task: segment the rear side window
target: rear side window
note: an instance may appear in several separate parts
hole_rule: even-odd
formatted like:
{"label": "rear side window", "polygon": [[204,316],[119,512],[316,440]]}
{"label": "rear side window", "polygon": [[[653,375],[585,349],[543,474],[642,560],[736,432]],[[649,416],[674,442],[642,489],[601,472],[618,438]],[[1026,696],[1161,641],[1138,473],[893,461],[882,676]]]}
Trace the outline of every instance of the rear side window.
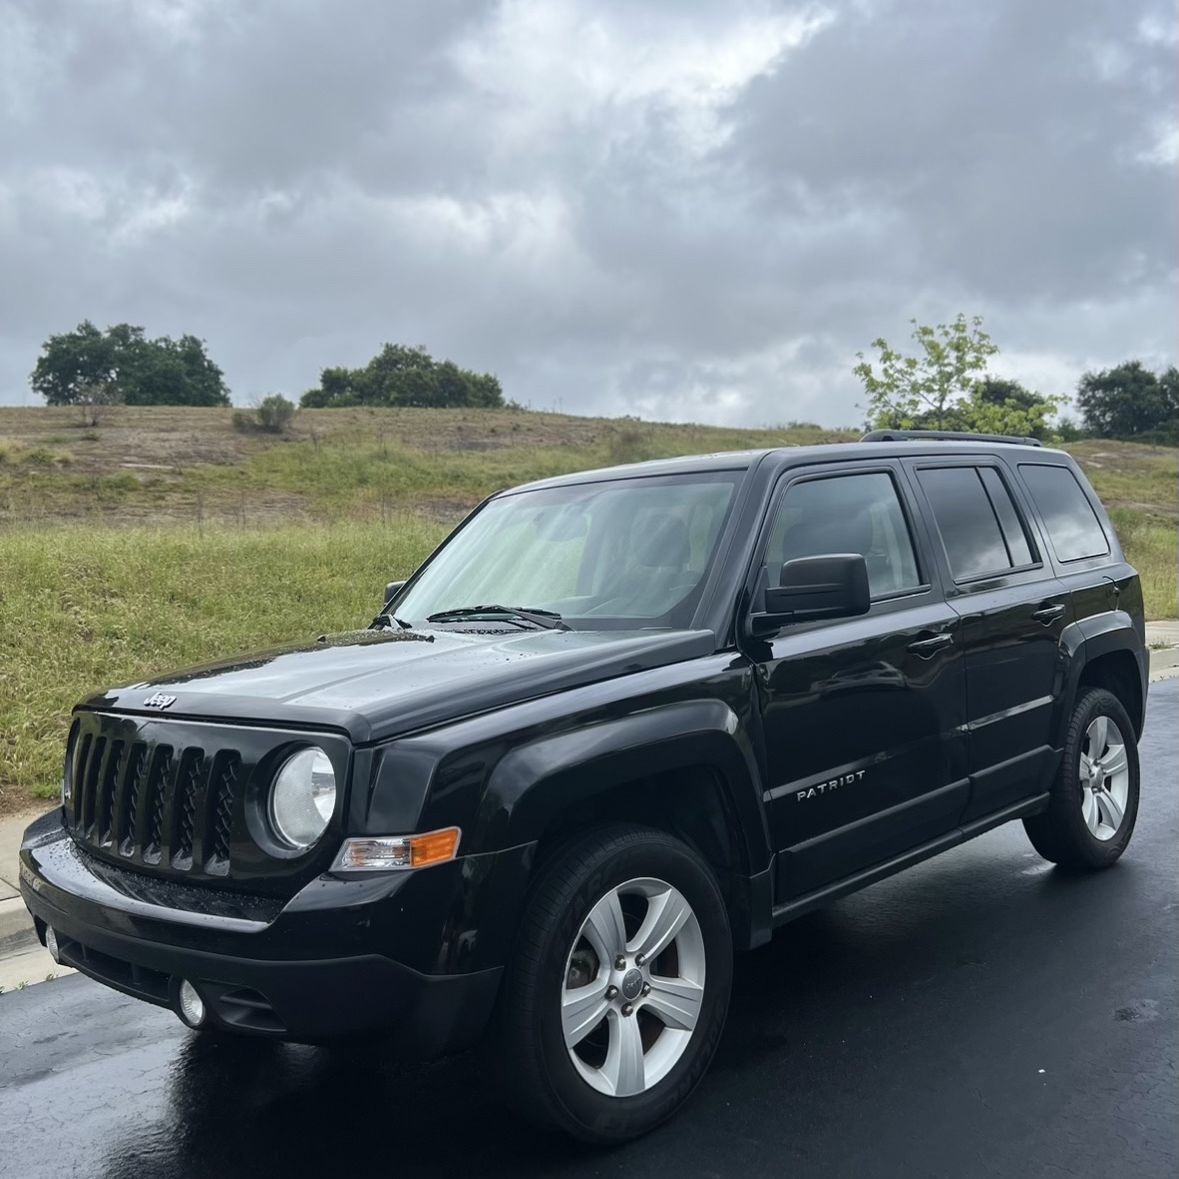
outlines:
{"label": "rear side window", "polygon": [[918,477],[929,501],[942,540],[953,577],[957,582],[1000,573],[1031,564],[1033,559],[1026,533],[1000,475],[994,468],[957,467],[918,470]]}
{"label": "rear side window", "polygon": [[1108,539],[1098,518],[1074,474],[1068,467],[1037,464],[1021,464],[1020,471],[1040,513],[1058,559],[1062,562],[1109,554],[1110,549]]}
{"label": "rear side window", "polygon": [[921,584],[909,531],[892,477],[882,472],[819,478],[792,483],[781,500],[771,527],[765,559],[776,581],[776,572],[787,560],[836,553],[860,553],[866,560],[871,595],[875,597],[917,589]]}

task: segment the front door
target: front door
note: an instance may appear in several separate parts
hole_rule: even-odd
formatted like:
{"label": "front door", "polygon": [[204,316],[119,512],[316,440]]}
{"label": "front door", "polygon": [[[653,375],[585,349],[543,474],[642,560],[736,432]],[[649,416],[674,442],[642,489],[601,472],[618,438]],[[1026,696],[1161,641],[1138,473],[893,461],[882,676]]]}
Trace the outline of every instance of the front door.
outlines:
{"label": "front door", "polygon": [[832,553],[862,553],[868,566],[872,605],[868,614],[854,618],[795,624],[748,646],[756,668],[767,785],[766,804],[778,857],[778,900],[793,898],[889,859],[954,829],[962,813],[967,789],[959,742],[965,704],[959,616],[943,601],[918,539],[922,529],[901,493],[898,467],[887,462],[856,467],[790,472],[780,489],[758,549],[763,576],[775,577],[785,560]]}

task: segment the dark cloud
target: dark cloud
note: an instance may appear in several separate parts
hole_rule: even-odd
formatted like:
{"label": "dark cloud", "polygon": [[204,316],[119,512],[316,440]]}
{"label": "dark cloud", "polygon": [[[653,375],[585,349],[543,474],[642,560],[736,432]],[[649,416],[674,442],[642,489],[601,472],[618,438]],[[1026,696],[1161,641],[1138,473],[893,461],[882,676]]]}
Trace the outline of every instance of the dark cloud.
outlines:
{"label": "dark cloud", "polygon": [[403,340],[499,373],[510,396],[541,407],[750,423],[806,418],[831,423],[855,421],[854,353],[877,334],[903,338],[909,319],[981,312],[1004,351],[1001,368],[1054,392],[1067,391],[1082,368],[1139,354],[1156,363],[1175,358],[1176,19],[1163,0],[972,5],[870,0],[840,4],[505,2],[235,4],[232,0],[109,0],[79,6],[55,0],[0,0],[0,403],[31,399],[25,382],[42,338],[86,318],[204,335],[241,401],[273,388],[298,394],[326,363],[361,363],[384,340]]}

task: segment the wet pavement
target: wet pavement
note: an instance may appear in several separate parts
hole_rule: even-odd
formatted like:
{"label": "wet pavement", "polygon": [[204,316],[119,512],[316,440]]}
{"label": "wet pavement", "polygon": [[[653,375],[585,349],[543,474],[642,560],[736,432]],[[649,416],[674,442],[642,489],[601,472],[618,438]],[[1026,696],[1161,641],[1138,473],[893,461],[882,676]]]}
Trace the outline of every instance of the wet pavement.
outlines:
{"label": "wet pavement", "polygon": [[1143,749],[1143,797],[1138,829],[1126,857],[1113,871],[1091,876],[1066,874],[1039,861],[1016,823],[787,927],[771,946],[739,961],[732,1014],[714,1069],[682,1116],[638,1143],[602,1154],[535,1132],[506,1115],[482,1085],[477,1058],[461,1057],[424,1066],[391,1064],[379,1046],[349,1051],[203,1039],[187,1032],[171,1014],[121,997],[78,975],[0,998],[0,1176],[180,1177],[497,1174],[673,1176],[791,1175],[1020,1176],[1175,1176],[1179,1167],[1176,1001],[1179,681],[1155,684]]}

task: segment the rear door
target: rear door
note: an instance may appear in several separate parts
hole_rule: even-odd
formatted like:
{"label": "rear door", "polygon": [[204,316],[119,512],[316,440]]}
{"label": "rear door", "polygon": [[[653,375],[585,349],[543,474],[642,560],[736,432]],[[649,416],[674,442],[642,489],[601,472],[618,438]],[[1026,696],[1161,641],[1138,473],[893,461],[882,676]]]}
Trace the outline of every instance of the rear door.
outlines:
{"label": "rear door", "polygon": [[745,646],[755,667],[768,787],[765,798],[778,860],[778,900],[797,896],[889,859],[954,828],[964,808],[968,790],[960,747],[965,693],[957,613],[944,602],[925,553],[924,532],[903,485],[896,461],[792,470],[782,479],[756,552],[754,598],[788,559],[832,553],[862,552],[867,562],[872,599],[870,613],[860,617],[794,624]]}
{"label": "rear door", "polygon": [[1012,492],[1013,478],[998,458],[908,459],[905,464],[923,500],[926,513],[939,543],[935,546],[948,601],[960,617],[966,676],[966,744],[972,791],[966,821],[1000,810],[1042,790],[1053,763],[1055,701],[1060,692],[1064,668],[1060,644],[1062,631],[1070,620],[1068,595],[1040,548],[1023,503]]}

